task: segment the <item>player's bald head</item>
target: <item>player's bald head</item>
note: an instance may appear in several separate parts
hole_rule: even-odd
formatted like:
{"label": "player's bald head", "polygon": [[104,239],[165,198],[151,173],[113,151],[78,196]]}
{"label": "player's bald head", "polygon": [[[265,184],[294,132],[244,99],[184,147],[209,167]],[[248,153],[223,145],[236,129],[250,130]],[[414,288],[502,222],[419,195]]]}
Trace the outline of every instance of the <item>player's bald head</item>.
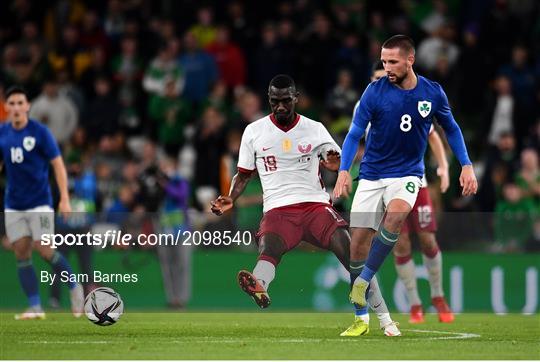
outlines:
{"label": "player's bald head", "polygon": [[382,46],[383,49],[395,49],[397,48],[406,56],[415,54],[415,45],[413,40],[409,37],[405,35],[395,35],[385,41]]}

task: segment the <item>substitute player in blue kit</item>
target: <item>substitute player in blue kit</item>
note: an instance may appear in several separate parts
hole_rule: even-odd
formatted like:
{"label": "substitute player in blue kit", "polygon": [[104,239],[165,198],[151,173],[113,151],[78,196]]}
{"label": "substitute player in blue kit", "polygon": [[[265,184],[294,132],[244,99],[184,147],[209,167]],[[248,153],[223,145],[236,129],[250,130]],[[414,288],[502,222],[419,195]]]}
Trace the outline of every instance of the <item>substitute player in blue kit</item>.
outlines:
{"label": "substitute player in blue kit", "polygon": [[[381,60],[387,75],[367,87],[353,113],[352,123],[343,145],[340,170],[333,193],[336,198],[350,193],[352,181],[349,171],[360,140],[368,124],[371,123],[370,135],[367,139],[365,153],[361,163],[358,187],[352,203],[350,223],[351,229],[351,272],[357,275],[350,294],[351,301],[361,306],[366,306],[366,293],[370,282],[397,241],[401,227],[416,201],[424,171],[423,157],[426,150],[429,131],[434,117],[443,128],[452,150],[462,166],[460,181],[465,196],[477,192],[477,182],[461,131],[453,117],[445,94],[440,85],[416,74],[412,69],[415,59],[414,43],[408,36],[395,35],[383,43],[381,53]],[[361,260],[362,249],[372,241],[367,260]],[[362,321],[357,319],[350,328],[366,329]]]}
{"label": "substitute player in blue kit", "polygon": [[[6,232],[15,254],[19,279],[23,290],[28,299],[29,307],[26,311],[14,317],[19,320],[34,319],[45,319],[45,314],[42,308],[39,292],[38,280],[31,260],[33,247],[48,262],[57,274],[63,273],[73,274],[71,267],[61,254],[49,246],[41,244],[41,235],[54,233],[54,211],[52,207],[52,198],[49,186],[49,164],[53,167],[60,194],[59,211],[64,214],[71,212],[67,183],[67,173],[57,144],[48,128],[37,121],[28,119],[30,104],[23,88],[13,87],[7,90],[5,106],[9,121],[0,127],[0,148],[6,171],[7,181],[5,193],[5,222]],[[76,317],[82,316],[84,300],[83,289],[79,283],[69,282],[72,311]]]}

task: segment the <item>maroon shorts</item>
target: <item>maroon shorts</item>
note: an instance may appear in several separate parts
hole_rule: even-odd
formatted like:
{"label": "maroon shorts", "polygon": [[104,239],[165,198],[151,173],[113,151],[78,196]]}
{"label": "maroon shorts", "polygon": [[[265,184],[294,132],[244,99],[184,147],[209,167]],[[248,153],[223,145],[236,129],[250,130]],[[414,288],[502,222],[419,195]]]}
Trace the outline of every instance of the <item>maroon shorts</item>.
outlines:
{"label": "maroon shorts", "polygon": [[330,204],[310,202],[306,202],[275,208],[265,213],[260,223],[260,227],[257,236],[259,238],[266,234],[270,233],[275,234],[281,237],[285,243],[288,251],[294,248],[303,240],[321,248],[328,249],[329,243],[332,235],[338,227],[346,227],[348,224]]}
{"label": "maroon shorts", "polygon": [[401,230],[402,233],[436,232],[437,228],[436,219],[433,210],[432,201],[427,187],[422,187],[419,191],[416,202],[404,224]]}

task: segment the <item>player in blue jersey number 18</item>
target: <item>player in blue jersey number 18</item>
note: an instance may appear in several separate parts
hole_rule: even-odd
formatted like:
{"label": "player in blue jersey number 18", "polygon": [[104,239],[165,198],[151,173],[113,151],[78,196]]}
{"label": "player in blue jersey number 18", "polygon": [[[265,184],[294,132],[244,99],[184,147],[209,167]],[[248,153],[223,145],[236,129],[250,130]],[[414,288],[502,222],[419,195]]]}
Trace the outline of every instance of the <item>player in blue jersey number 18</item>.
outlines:
{"label": "player in blue jersey number 18", "polygon": [[[49,164],[52,165],[60,194],[59,210],[63,215],[71,212],[67,183],[67,173],[57,144],[48,128],[39,122],[27,118],[30,104],[23,88],[12,87],[7,90],[5,107],[8,114],[8,122],[0,126],[0,149],[7,179],[4,210],[6,233],[16,257],[18,275],[20,283],[29,303],[29,308],[24,312],[14,317],[19,320],[45,318],[40,299],[38,280],[32,262],[32,249],[36,249],[42,257],[49,263],[56,274],[73,274],[71,267],[65,258],[57,251],[49,246],[41,243],[42,235],[54,233],[54,211],[52,207],[52,198],[49,186]],[[69,282],[72,311],[76,317],[82,316],[84,300],[83,289],[79,283]]]}
{"label": "player in blue jersey number 18", "polygon": [[[335,198],[350,193],[352,181],[349,172],[359,142],[370,122],[371,127],[360,169],[359,182],[351,209],[351,272],[355,271],[357,275],[350,294],[351,301],[365,307],[369,283],[397,241],[403,224],[416,201],[424,169],[423,158],[427,144],[428,136],[434,117],[442,127],[452,150],[462,166],[460,181],[465,196],[476,193],[478,185],[466,148],[461,131],[453,117],[445,94],[440,85],[416,74],[412,69],[415,59],[414,43],[408,36],[397,35],[388,39],[382,46],[381,59],[387,76],[371,83],[364,92],[353,113],[352,124],[343,144],[340,170],[334,191]],[[361,255],[365,255],[365,249],[369,249],[367,260],[362,260]]]}

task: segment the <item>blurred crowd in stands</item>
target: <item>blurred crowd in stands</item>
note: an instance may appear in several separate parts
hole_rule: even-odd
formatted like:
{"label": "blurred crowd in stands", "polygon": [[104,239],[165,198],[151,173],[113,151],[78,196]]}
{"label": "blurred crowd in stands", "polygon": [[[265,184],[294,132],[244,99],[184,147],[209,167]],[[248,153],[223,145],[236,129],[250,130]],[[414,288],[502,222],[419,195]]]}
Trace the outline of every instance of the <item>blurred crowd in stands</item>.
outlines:
{"label": "blurred crowd in stands", "polygon": [[[330,0],[232,1],[162,0],[61,0],[51,1],[11,0],[4,4],[0,17],[0,102],[7,87],[17,84],[26,87],[32,101],[30,116],[48,125],[61,146],[69,173],[75,211],[103,211],[109,215],[107,221],[121,223],[122,211],[181,211],[183,227],[214,228],[216,223],[230,222],[244,229],[256,230],[262,213],[260,183],[255,179],[239,202],[235,216],[227,221],[213,219],[208,213],[209,201],[219,194],[226,193],[235,169],[242,132],[246,125],[269,113],[265,91],[271,77],[282,72],[293,76],[301,91],[297,112],[324,123],[340,144],[349,126],[352,109],[368,83],[373,63],[378,60],[382,41],[397,33],[410,35],[416,42],[416,72],[440,83],[446,91],[457,120],[463,131],[480,179],[480,192],[473,198],[460,198],[459,167],[452,157],[452,189],[440,197],[432,159],[426,159],[427,170],[439,211],[468,211],[493,212],[487,238],[494,250],[518,250],[540,248],[540,178],[539,157],[540,123],[540,4],[535,0],[398,0]],[[448,247],[464,247],[462,238],[453,236]],[[7,121],[4,109],[0,106],[0,120]]]}

